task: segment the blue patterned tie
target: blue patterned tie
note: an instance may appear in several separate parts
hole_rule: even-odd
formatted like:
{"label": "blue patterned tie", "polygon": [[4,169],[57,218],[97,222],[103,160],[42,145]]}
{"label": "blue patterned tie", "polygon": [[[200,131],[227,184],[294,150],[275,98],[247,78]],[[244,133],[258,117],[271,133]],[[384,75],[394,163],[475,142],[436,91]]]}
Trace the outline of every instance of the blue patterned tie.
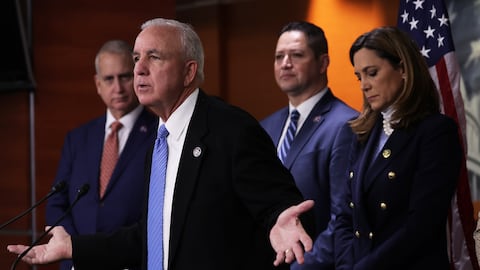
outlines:
{"label": "blue patterned tie", "polygon": [[166,138],[169,134],[163,123],[159,128],[156,139],[152,158],[149,192],[147,224],[147,247],[148,269],[163,269],[163,218],[164,196],[167,163],[168,157],[168,147]]}
{"label": "blue patterned tie", "polygon": [[286,157],[287,155],[294,138],[296,134],[298,120],[300,115],[298,111],[297,110],[293,110],[290,115],[290,123],[289,125],[286,133],[279,151],[279,157],[282,162],[285,163]]}

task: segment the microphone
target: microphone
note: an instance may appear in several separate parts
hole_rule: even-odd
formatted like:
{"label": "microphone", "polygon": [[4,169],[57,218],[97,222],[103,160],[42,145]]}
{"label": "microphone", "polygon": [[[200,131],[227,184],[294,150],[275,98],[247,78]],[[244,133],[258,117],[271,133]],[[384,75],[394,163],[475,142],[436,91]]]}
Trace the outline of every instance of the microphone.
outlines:
{"label": "microphone", "polygon": [[77,191],[77,194],[74,200],[70,206],[65,210],[64,214],[57,219],[50,227],[50,228],[43,233],[25,250],[18,256],[12,265],[10,269],[15,270],[16,267],[19,261],[35,246],[47,235],[49,234],[51,230],[59,224],[72,210],[75,205],[84,195],[88,193],[90,186],[86,183],[80,187]]}
{"label": "microphone", "polygon": [[53,186],[50,192],[44,197],[29,208],[20,214],[9,220],[1,225],[0,226],[0,230],[1,230],[12,223],[29,213],[38,206],[53,195],[63,190],[66,186],[66,182],[64,181],[60,181],[60,182]]}

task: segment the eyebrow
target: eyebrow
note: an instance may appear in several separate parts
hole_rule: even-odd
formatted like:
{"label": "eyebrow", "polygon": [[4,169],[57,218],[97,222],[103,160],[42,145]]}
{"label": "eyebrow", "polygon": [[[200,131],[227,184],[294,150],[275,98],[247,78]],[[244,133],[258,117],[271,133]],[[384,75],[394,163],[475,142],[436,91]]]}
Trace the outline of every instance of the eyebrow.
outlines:
{"label": "eyebrow", "polygon": [[354,74],[357,75],[358,75],[362,72],[365,72],[366,73],[369,69],[374,68],[378,68],[374,65],[371,65],[367,66],[363,68],[359,71],[355,71],[354,69]]}
{"label": "eyebrow", "polygon": [[360,71],[365,72],[372,68],[376,68],[378,67],[374,65],[370,65],[368,66],[367,66],[361,69]]}
{"label": "eyebrow", "polygon": [[133,72],[129,72],[131,71],[127,72],[126,72],[118,74],[112,74],[101,76],[102,79],[107,79],[117,77],[128,77],[133,76]]}

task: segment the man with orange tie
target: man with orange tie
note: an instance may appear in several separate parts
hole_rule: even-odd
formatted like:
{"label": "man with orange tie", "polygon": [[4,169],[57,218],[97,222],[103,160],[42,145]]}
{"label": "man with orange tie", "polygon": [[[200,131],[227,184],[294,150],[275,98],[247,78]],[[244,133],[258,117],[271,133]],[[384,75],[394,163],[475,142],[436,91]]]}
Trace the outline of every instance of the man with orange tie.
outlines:
{"label": "man with orange tie", "polygon": [[[134,92],[133,83],[133,73],[134,63],[132,57],[132,48],[128,43],[118,40],[112,40],[105,43],[100,49],[95,58],[95,65],[96,73],[94,77],[97,92],[107,107],[105,114],[71,131],[66,136],[58,169],[54,184],[60,181],[66,181],[68,187],[66,191],[51,197],[47,203],[46,216],[47,225],[53,225],[65,212],[77,194],[77,190],[86,183],[90,185],[90,191],[75,206],[70,213],[59,223],[72,235],[80,235],[101,232],[111,232],[122,226],[127,226],[136,222],[141,216],[145,187],[144,175],[145,161],[147,150],[152,146],[155,139],[158,119],[140,104]],[[72,269],[71,261],[64,261],[61,266],[61,270]]]}

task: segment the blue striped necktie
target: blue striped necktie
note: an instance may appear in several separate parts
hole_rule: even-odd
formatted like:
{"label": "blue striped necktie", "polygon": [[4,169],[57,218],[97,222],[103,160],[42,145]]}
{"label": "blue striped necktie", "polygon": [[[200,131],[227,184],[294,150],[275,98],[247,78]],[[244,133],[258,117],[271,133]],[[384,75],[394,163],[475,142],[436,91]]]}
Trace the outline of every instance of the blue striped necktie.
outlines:
{"label": "blue striped necktie", "polygon": [[151,173],[150,177],[148,205],[147,226],[147,247],[148,269],[163,269],[163,218],[164,196],[166,176],[166,172],[168,157],[168,147],[166,138],[169,134],[163,123],[159,128],[152,156]]}
{"label": "blue striped necktie", "polygon": [[300,114],[297,110],[293,110],[290,114],[290,122],[286,133],[279,151],[279,157],[281,161],[285,164],[286,157],[296,134],[297,129],[297,125]]}

